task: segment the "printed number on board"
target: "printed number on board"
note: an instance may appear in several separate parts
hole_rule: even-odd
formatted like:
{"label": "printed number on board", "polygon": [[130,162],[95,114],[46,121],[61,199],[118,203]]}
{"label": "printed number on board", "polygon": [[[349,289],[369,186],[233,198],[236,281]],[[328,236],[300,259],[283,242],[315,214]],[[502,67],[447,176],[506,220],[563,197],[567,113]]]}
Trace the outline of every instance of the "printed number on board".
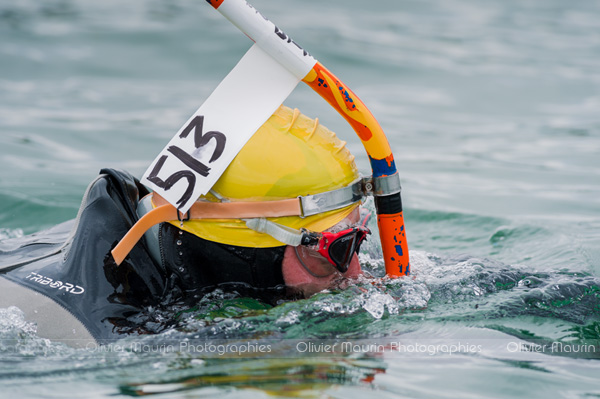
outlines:
{"label": "printed number on board", "polygon": [[179,138],[186,139],[192,130],[194,131],[194,144],[195,150],[193,155],[191,155],[178,146],[172,145],[168,147],[167,151],[182,163],[189,168],[177,171],[173,173],[164,179],[159,176],[163,167],[170,155],[162,155],[157,161],[147,179],[167,192],[177,183],[184,178],[187,182],[188,186],[180,198],[177,202],[177,208],[181,207],[190,200],[196,184],[196,176],[191,170],[202,176],[207,177],[211,169],[205,164],[199,161],[194,155],[199,156],[203,148],[213,139],[216,144],[208,162],[211,163],[217,160],[223,153],[227,139],[224,133],[217,131],[209,131],[203,134],[204,115],[199,115],[194,117],[190,123],[179,133]]}

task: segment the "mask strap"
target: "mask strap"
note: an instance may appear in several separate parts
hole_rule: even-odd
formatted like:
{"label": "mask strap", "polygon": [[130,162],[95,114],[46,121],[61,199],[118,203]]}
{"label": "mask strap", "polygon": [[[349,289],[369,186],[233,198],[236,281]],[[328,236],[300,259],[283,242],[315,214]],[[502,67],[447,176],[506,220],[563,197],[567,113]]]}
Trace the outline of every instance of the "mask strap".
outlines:
{"label": "mask strap", "polygon": [[[246,219],[272,217],[297,216],[301,218],[333,210],[340,209],[362,200],[365,193],[364,186],[364,179],[358,179],[347,186],[337,189],[322,193],[275,201],[252,201],[226,202],[221,196],[221,202],[196,201],[183,217],[178,210],[159,195],[154,192],[153,203],[156,207],[139,219],[111,252],[117,265],[121,263],[148,229],[157,224],[167,222],[179,220],[181,225],[184,221],[198,219]],[[283,243],[294,242],[300,240],[288,231],[287,234],[277,233],[281,238],[274,237]],[[278,230],[272,226],[268,225],[270,230]],[[300,243],[289,245],[300,245]]]}
{"label": "mask strap", "polygon": [[303,232],[268,220],[264,218],[255,218],[253,219],[244,219],[248,228],[261,233],[267,234],[284,244],[296,247],[302,244]]}

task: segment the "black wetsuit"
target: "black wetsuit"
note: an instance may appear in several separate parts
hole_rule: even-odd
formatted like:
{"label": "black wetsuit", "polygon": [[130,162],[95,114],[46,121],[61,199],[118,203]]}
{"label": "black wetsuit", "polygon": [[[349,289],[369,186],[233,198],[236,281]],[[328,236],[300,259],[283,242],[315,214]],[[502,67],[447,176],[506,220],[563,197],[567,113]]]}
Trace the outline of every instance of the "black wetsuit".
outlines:
{"label": "black wetsuit", "polygon": [[242,283],[235,286],[254,287],[281,292],[283,284],[281,264],[285,247],[262,249],[234,247],[208,241],[182,231],[168,223],[161,224],[157,232],[161,258],[158,262],[150,254],[147,240],[142,238],[120,266],[116,266],[109,252],[138,219],[136,208],[141,197],[149,191],[128,173],[105,168],[86,192],[77,220],[65,223],[47,231],[20,238],[0,242],[0,307],[16,305],[26,313],[26,317],[38,323],[45,331],[42,335],[61,340],[92,340],[103,342],[128,334],[155,332],[161,328],[148,328],[141,315],[150,307],[163,307],[184,301],[194,301],[211,287],[228,283]]}

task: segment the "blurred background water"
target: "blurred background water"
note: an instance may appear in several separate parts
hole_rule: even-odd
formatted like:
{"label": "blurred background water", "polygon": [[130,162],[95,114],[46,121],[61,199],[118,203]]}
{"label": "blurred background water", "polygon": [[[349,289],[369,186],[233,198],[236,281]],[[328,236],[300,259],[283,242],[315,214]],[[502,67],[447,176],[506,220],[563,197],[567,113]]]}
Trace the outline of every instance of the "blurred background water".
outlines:
{"label": "blurred background water", "polygon": [[[20,342],[18,352],[0,346],[0,397],[122,397],[153,393],[159,397],[361,397],[402,398],[460,397],[600,398],[600,62],[600,3],[593,1],[528,0],[482,1],[467,0],[329,1],[305,0],[301,2],[256,0],[251,3],[348,84],[370,108],[387,133],[400,171],[413,278],[372,286],[369,282],[273,307],[215,291],[182,324],[186,327],[143,340],[149,345],[161,339],[242,339],[278,341],[274,357],[212,358],[180,351],[158,354],[141,351],[105,352],[76,350],[39,338],[17,308],[0,309],[0,338]],[[0,239],[30,234],[74,217],[85,188],[103,166],[121,168],[140,176],[159,151],[249,48],[251,42],[203,1],[167,0],[79,2],[68,0],[0,0]],[[365,354],[301,356],[284,342],[305,339],[401,340],[407,343],[482,345],[482,350],[465,353],[402,353],[369,351]],[[300,85],[285,103],[319,119],[348,143],[362,172],[370,173],[362,145],[343,120],[308,88]],[[540,353],[534,349],[553,342],[588,348],[587,353]],[[366,268],[377,274],[381,269],[376,239],[361,257]],[[514,343],[531,349],[510,351]]]}

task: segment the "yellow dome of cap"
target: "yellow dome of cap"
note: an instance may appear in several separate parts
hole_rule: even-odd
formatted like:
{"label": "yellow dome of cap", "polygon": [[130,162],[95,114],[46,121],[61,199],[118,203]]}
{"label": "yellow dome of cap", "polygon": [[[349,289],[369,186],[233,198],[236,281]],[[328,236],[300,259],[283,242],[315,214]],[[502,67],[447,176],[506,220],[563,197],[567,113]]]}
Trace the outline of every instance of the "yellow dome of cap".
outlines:
{"label": "yellow dome of cap", "polygon": [[[264,201],[277,200],[325,192],[347,186],[360,177],[353,156],[345,146],[345,142],[338,139],[335,134],[314,120],[303,115],[296,109],[281,106],[258,130],[238,154],[211,190],[227,201]],[[185,221],[182,229],[202,238],[230,245],[265,248],[285,245],[266,234],[260,233],[248,228],[243,220],[237,219],[205,219]],[[268,218],[272,221],[297,229],[306,228],[315,231],[323,231],[340,222],[359,205],[354,204],[344,208],[303,218],[297,217]],[[220,200],[210,193],[200,199],[212,201]],[[179,222],[172,223],[179,227]]]}

